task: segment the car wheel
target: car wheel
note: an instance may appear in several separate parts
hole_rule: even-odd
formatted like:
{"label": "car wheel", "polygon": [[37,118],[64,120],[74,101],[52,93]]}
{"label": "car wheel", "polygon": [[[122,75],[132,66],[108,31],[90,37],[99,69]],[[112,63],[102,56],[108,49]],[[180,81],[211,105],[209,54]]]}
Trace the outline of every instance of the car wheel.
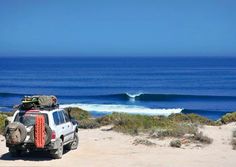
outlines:
{"label": "car wheel", "polygon": [[79,140],[78,134],[76,133],[75,133],[73,142],[72,142],[67,145],[66,144],[66,149],[70,150],[74,150],[78,148]]}
{"label": "car wheel", "polygon": [[52,154],[52,157],[56,159],[61,159],[63,154],[63,143],[62,139],[59,139],[59,148],[55,151],[56,152]]}

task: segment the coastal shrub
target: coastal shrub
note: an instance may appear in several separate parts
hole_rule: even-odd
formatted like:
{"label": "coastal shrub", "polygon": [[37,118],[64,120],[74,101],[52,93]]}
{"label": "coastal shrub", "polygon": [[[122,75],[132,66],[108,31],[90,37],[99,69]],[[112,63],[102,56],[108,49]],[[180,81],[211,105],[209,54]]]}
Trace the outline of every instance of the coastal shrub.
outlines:
{"label": "coastal shrub", "polygon": [[187,114],[187,115],[190,119],[192,123],[194,123],[204,125],[215,125],[215,122],[209,119],[199,115],[195,114]]}
{"label": "coastal shrub", "polygon": [[196,114],[187,114],[180,113],[176,114],[171,114],[168,118],[173,121],[176,122],[180,122],[191,123],[205,125],[215,125],[217,124],[213,121],[209,119]]}
{"label": "coastal shrub", "polygon": [[202,134],[204,133],[201,132],[197,132],[193,137],[194,140],[197,141],[198,141],[204,144],[211,144],[213,141],[214,140]]}
{"label": "coastal shrub", "polygon": [[220,120],[223,124],[227,124],[232,122],[236,122],[236,112],[232,112],[234,113],[227,113],[226,115],[222,116]]}
{"label": "coastal shrub", "polygon": [[102,117],[96,119],[99,124],[104,126],[105,125],[109,125],[114,123],[115,122],[119,121],[120,119],[120,114],[116,113],[111,113],[113,114],[106,115]]}
{"label": "coastal shrub", "polygon": [[[172,123],[165,118],[160,119],[160,118],[155,116],[137,115],[122,113],[114,113],[107,117],[109,117],[109,119],[105,119],[107,124],[108,120],[114,125],[113,129],[116,131],[126,133],[135,135],[136,134],[140,132],[146,132],[159,127],[166,128],[173,125],[172,124]],[[101,119],[99,122],[103,124],[104,120],[104,118],[101,122]]]}
{"label": "coastal shrub", "polygon": [[80,120],[89,119],[91,116],[89,112],[84,110],[77,107],[72,107],[74,108],[65,108],[66,111],[71,110],[71,116],[75,118],[75,119],[79,121]]}
{"label": "coastal shrub", "polygon": [[232,141],[231,142],[233,151],[234,150],[236,150],[236,130],[234,130],[232,136]]}
{"label": "coastal shrub", "polygon": [[7,116],[3,114],[0,114],[0,134],[2,134],[4,130],[5,126],[5,122],[7,118]]}
{"label": "coastal shrub", "polygon": [[233,138],[236,138],[236,130],[234,130],[233,133],[232,137],[233,135]]}
{"label": "coastal shrub", "polygon": [[84,129],[92,129],[100,127],[99,123],[94,119],[84,119],[77,122],[79,123],[78,127]]}
{"label": "coastal shrub", "polygon": [[5,116],[12,117],[14,114],[14,112],[0,112],[0,114],[7,115]]}
{"label": "coastal shrub", "polygon": [[189,117],[188,118],[187,114],[178,113],[176,114],[172,114],[168,116],[169,119],[175,122],[189,122],[190,124],[191,121]]}
{"label": "coastal shrub", "polygon": [[141,145],[139,144],[143,145],[150,146],[155,146],[156,144],[146,139],[141,139],[137,138],[139,139],[135,139],[133,143],[133,145]]}
{"label": "coastal shrub", "polygon": [[133,135],[137,135],[140,133],[149,133],[151,137],[155,138],[156,137],[164,137],[169,136],[180,137],[187,133],[191,134],[196,133],[196,128],[191,122],[191,121],[187,123],[185,122],[177,121],[168,117],[160,116],[151,116],[134,114],[120,113],[113,113],[100,118],[96,119],[99,124],[102,125],[107,125],[112,124],[114,125],[113,130],[120,132],[129,134]]}
{"label": "coastal shrub", "polygon": [[195,125],[191,124],[177,123],[173,123],[173,126],[166,129],[160,128],[162,129],[156,129],[152,130],[151,134],[150,132],[150,136],[151,138],[155,138],[172,137],[182,137],[187,134],[195,134],[197,131],[197,127]]}
{"label": "coastal shrub", "polygon": [[173,140],[170,142],[170,146],[173,147],[180,148],[181,146],[182,145],[180,140]]}
{"label": "coastal shrub", "polygon": [[235,150],[236,150],[236,139],[234,137],[231,142],[232,146],[232,149]]}
{"label": "coastal shrub", "polygon": [[186,134],[195,134],[197,131],[197,126],[193,124],[180,123],[180,124],[175,125],[172,130],[172,134],[173,132],[172,136],[177,137],[182,137]]}

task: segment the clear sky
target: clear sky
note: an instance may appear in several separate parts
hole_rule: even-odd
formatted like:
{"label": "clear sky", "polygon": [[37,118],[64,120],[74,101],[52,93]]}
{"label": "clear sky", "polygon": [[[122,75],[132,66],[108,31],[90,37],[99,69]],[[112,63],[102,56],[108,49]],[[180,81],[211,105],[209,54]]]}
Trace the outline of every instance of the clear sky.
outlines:
{"label": "clear sky", "polygon": [[186,55],[232,55],[236,56],[236,0],[62,0],[0,0],[0,55],[78,55],[82,56],[87,55],[147,55],[158,56],[173,55],[177,56]]}

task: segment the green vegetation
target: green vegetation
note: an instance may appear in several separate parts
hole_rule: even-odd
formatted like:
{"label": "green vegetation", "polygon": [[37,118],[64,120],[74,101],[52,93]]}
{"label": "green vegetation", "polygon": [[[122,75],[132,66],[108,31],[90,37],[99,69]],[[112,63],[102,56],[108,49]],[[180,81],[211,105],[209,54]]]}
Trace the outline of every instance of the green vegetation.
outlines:
{"label": "green vegetation", "polygon": [[96,119],[91,118],[91,116],[89,112],[81,109],[79,108],[66,108],[64,109],[68,112],[69,111],[71,112],[71,116],[77,120],[79,124],[79,126],[77,127],[84,129],[91,129],[100,127],[99,123],[95,120]]}
{"label": "green vegetation", "polygon": [[112,124],[114,125],[113,130],[120,132],[129,134],[136,135],[140,132],[148,132],[156,128],[164,128],[171,127],[172,125],[172,123],[165,117],[151,116],[139,115],[135,115],[123,113],[112,113],[114,114],[107,115],[101,118],[99,118],[96,120],[100,123],[98,124],[105,125]]}
{"label": "green vegetation", "polygon": [[235,150],[236,150],[236,139],[234,137],[231,142],[232,146],[232,149]]}
{"label": "green vegetation", "polygon": [[173,140],[170,142],[170,146],[173,147],[180,148],[182,144],[180,140],[176,139],[178,140]]}
{"label": "green vegetation", "polygon": [[14,115],[14,112],[0,112],[0,114],[3,114],[10,117]]}
{"label": "green vegetation", "polygon": [[234,130],[232,136],[232,141],[231,142],[233,151],[234,150],[236,150],[236,130]]}
{"label": "green vegetation", "polygon": [[204,144],[211,144],[213,141],[214,140],[202,134],[204,133],[200,132],[199,132],[197,133],[193,136],[193,140],[197,141]]}
{"label": "green vegetation", "polygon": [[186,134],[195,134],[197,131],[197,127],[195,125],[191,124],[177,123],[173,123],[173,126],[170,128],[157,128],[151,131],[149,135],[150,135],[151,138],[155,138],[172,137],[182,137]]}
{"label": "green vegetation", "polygon": [[233,138],[236,138],[236,130],[234,130],[233,133],[232,137],[233,135]]}
{"label": "green vegetation", "polygon": [[146,139],[135,139],[133,143],[133,145],[142,145],[151,146],[155,146],[156,144]]}
{"label": "green vegetation", "polygon": [[141,133],[148,134],[150,138],[176,137],[179,138],[185,137],[185,135],[192,137],[188,138],[193,141],[208,144],[212,143],[213,140],[210,138],[197,131],[197,125],[211,125],[216,126],[225,123],[236,121],[236,113],[227,114],[220,119],[220,121],[213,121],[204,117],[200,116],[196,114],[183,114],[181,113],[177,114],[173,114],[167,117],[161,116],[151,116],[134,114],[120,113],[114,113],[98,118],[92,118],[90,114],[86,111],[79,108],[71,108],[71,114],[74,118],[78,120],[79,124],[79,128],[87,129],[98,128],[105,125],[113,125],[112,130],[123,133],[131,135],[137,135]]}
{"label": "green vegetation", "polygon": [[5,122],[7,118],[7,116],[3,114],[0,114],[0,134],[2,134],[4,130],[5,126]]}
{"label": "green vegetation", "polygon": [[222,116],[220,120],[218,121],[224,124],[227,124],[232,122],[236,122],[236,112],[232,112],[234,113],[227,113],[226,115]]}
{"label": "green vegetation", "polygon": [[75,119],[79,121],[82,120],[91,118],[91,116],[89,112],[76,107],[77,108],[65,108],[65,109],[68,113],[69,109],[71,112],[71,116],[75,118]]}
{"label": "green vegetation", "polygon": [[217,124],[213,121],[195,114],[173,114],[168,117],[160,116],[155,116],[135,115],[123,113],[114,113],[97,119],[98,123],[102,125],[114,124],[114,130],[120,132],[132,134],[137,134],[140,132],[150,132],[152,137],[162,137],[171,136],[180,137],[187,133],[192,134],[196,133],[196,126],[194,125],[215,125]]}
{"label": "green vegetation", "polygon": [[92,129],[100,127],[99,123],[94,119],[83,119],[85,120],[80,120],[79,122],[79,126],[77,127],[84,129]]}
{"label": "green vegetation", "polygon": [[168,118],[175,122],[179,122],[190,123],[204,125],[216,125],[216,122],[215,122],[211,120],[196,114],[184,114],[180,113],[178,114],[171,114]]}

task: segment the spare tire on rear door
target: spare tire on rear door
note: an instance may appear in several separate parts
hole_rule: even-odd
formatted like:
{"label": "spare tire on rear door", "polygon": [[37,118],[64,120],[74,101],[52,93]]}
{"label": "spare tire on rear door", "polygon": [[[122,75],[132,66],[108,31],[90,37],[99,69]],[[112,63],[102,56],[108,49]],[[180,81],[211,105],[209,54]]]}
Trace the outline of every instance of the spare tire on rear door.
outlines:
{"label": "spare tire on rear door", "polygon": [[27,131],[24,125],[18,122],[12,122],[14,123],[10,123],[6,128],[4,134],[6,139],[6,143],[11,144],[19,144],[23,143],[27,135]]}

